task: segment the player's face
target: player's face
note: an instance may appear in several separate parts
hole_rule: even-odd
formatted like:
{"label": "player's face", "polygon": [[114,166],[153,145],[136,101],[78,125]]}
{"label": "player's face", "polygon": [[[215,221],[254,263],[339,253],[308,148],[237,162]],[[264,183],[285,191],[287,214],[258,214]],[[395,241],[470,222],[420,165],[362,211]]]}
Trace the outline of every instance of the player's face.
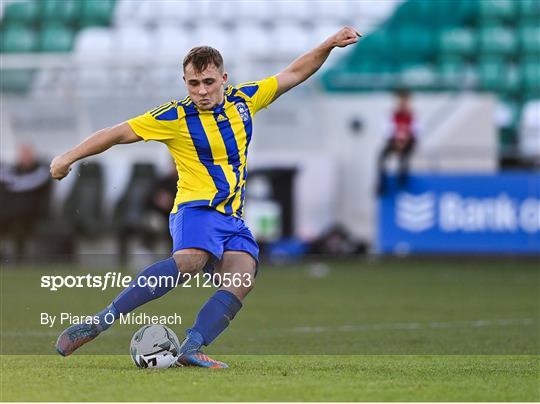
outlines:
{"label": "player's face", "polygon": [[211,64],[202,72],[196,72],[193,68],[192,64],[188,64],[184,71],[184,79],[190,98],[200,110],[210,110],[223,101],[224,93],[224,85],[227,79],[227,73],[219,70],[215,65]]}

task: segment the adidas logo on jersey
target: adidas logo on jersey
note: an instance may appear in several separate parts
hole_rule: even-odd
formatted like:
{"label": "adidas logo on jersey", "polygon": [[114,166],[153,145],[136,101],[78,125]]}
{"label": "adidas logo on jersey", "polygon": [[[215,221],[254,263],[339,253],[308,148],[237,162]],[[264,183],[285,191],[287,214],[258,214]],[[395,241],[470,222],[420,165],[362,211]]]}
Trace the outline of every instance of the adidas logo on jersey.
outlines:
{"label": "adidas logo on jersey", "polygon": [[218,114],[217,122],[222,122],[227,120],[227,118],[224,114],[220,114],[219,116]]}

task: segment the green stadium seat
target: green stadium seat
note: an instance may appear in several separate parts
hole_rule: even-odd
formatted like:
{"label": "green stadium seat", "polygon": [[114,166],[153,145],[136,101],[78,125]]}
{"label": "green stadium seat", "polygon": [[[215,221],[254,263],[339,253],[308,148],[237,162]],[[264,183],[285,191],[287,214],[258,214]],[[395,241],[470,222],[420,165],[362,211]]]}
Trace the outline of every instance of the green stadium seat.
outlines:
{"label": "green stadium seat", "polygon": [[400,26],[412,24],[435,27],[439,28],[444,26],[461,25],[471,21],[475,12],[474,1],[470,0],[409,0],[402,3],[391,18],[389,23],[392,27],[396,28]]}
{"label": "green stadium seat", "polygon": [[356,66],[364,64],[367,59],[376,62],[381,62],[388,63],[393,56],[394,45],[392,40],[392,36],[388,29],[382,29],[373,34],[368,34],[363,40],[359,42],[351,53],[347,57],[347,61],[353,70],[357,70]]}
{"label": "green stadium seat", "polygon": [[[393,36],[391,32],[387,29],[382,29],[372,34],[368,34],[365,40],[365,46],[369,48],[372,53],[377,54],[387,54],[389,48],[393,47]],[[361,40],[357,48],[360,50],[362,45],[363,45]]]}
{"label": "green stadium seat", "polygon": [[114,0],[86,0],[81,5],[81,20],[79,21],[80,27],[97,26],[102,26],[109,25],[111,21],[114,8]]}
{"label": "green stadium seat", "polygon": [[52,22],[52,21],[64,23],[73,23],[76,19],[80,17],[80,6],[81,2],[76,0],[40,0],[40,14],[43,21],[48,22]]}
{"label": "green stadium seat", "polygon": [[479,45],[481,53],[485,54],[507,56],[515,54],[517,47],[517,38],[514,30],[512,29],[497,25],[489,25],[480,28],[478,32],[479,38]]}
{"label": "green stadium seat", "polygon": [[[475,0],[433,0],[432,2],[437,4],[439,15],[435,18],[440,21],[441,27],[452,26],[465,26],[470,25],[475,21],[477,14],[477,6]],[[434,18],[434,16],[429,18]]]}
{"label": "green stadium seat", "polygon": [[439,51],[443,54],[454,55],[471,56],[475,53],[476,47],[476,38],[474,32],[469,29],[461,27],[455,27],[457,28],[444,29],[439,35]]}
{"label": "green stadium seat", "polygon": [[435,23],[437,22],[430,19],[436,12],[436,2],[421,0],[409,0],[402,3],[395,12],[394,17],[393,26],[399,26],[403,24],[420,23],[431,22]]}
{"label": "green stadium seat", "polygon": [[[359,58],[355,58],[355,60],[350,63],[349,64],[349,68],[345,71],[349,71],[361,73],[372,73],[377,71],[377,67],[376,63],[372,62],[369,61],[369,56],[366,60],[362,60]],[[341,73],[344,69],[339,69]],[[335,69],[334,71],[338,72],[338,69]]]}
{"label": "green stadium seat", "polygon": [[440,77],[440,82],[443,87],[453,87],[460,86],[463,82],[465,78],[467,72],[468,66],[464,58],[457,56],[445,56],[438,61],[437,69]]}
{"label": "green stadium seat", "polygon": [[17,25],[10,25],[3,28],[2,33],[1,48],[1,52],[10,53],[19,53],[32,52],[36,51],[38,43],[38,38],[34,30],[25,26]]}
{"label": "green stadium seat", "polygon": [[382,74],[387,73],[391,73],[395,72],[395,70],[390,63],[386,62],[365,59],[365,60],[361,61],[359,60],[352,64],[348,70],[348,71],[358,73]]}
{"label": "green stadium seat", "polygon": [[520,65],[520,70],[521,82],[522,90],[526,98],[531,98],[540,97],[540,58],[531,58],[523,61]]}
{"label": "green stadium seat", "polygon": [[461,7],[458,1],[452,0],[440,0],[436,1],[426,2],[431,4],[435,7],[435,11],[431,15],[426,18],[436,22],[438,28],[443,29],[447,27],[457,25],[463,25],[466,19],[466,15],[455,11],[457,9],[461,9]]}
{"label": "green stadium seat", "polygon": [[479,61],[477,66],[479,83],[480,88],[484,90],[493,91],[508,94],[512,94],[518,92],[519,88],[519,77],[515,68],[512,66],[505,63],[504,59],[495,57],[487,57]]}
{"label": "green stadium seat", "polygon": [[434,46],[434,35],[431,30],[425,28],[420,26],[402,26],[397,29],[394,36],[396,39],[397,47],[394,51],[394,53],[398,62],[419,62],[417,61],[425,62],[433,59],[435,49]]}
{"label": "green stadium seat", "polygon": [[538,19],[540,19],[540,1],[536,0],[516,0],[517,4],[517,7],[519,11],[520,18],[523,22],[523,20],[530,20],[538,23]]}
{"label": "green stadium seat", "polygon": [[515,0],[477,0],[478,10],[478,16],[481,23],[485,23],[485,21],[512,21],[516,15],[516,4]]}
{"label": "green stadium seat", "polygon": [[527,57],[533,55],[540,55],[540,25],[537,24],[533,25],[528,25],[520,27],[519,32],[519,39],[521,52]]}
{"label": "green stadium seat", "polygon": [[51,24],[47,26],[44,26],[41,32],[39,44],[39,50],[43,52],[67,52],[72,49],[75,35],[73,31],[65,26],[60,24]]}
{"label": "green stadium seat", "polygon": [[433,87],[438,82],[436,70],[429,64],[410,64],[402,66],[399,81],[399,87],[405,87],[412,90],[422,90]]}
{"label": "green stadium seat", "polygon": [[[388,84],[412,80],[418,82],[419,89],[443,89],[476,88],[491,91],[509,97],[520,97],[520,90],[533,91],[537,86],[540,69],[531,63],[515,66],[516,60],[540,55],[539,47],[540,39],[540,0],[404,0],[391,17],[353,49],[339,69],[334,68],[324,77],[327,87],[340,91],[368,90],[387,85],[376,82],[381,76]],[[435,81],[429,86],[434,71],[429,66],[435,66]],[[358,76],[372,77],[372,80],[357,79]],[[348,89],[347,80],[354,81]]]}
{"label": "green stadium seat", "polygon": [[18,23],[23,24],[32,24],[38,19],[39,13],[37,2],[33,0],[29,0],[27,1],[23,1],[8,3],[5,7],[3,19],[3,23],[10,24]]}
{"label": "green stadium seat", "polygon": [[516,145],[517,141],[517,131],[515,127],[505,127],[503,128],[499,128],[498,133],[498,147],[499,157],[512,156],[515,152]]}

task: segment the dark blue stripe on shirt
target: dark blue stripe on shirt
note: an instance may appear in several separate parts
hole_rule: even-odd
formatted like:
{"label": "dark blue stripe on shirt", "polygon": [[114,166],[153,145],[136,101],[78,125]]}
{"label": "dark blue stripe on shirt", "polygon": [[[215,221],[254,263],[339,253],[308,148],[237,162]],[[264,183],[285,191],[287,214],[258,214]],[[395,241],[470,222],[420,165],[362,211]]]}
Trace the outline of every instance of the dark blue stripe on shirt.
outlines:
{"label": "dark blue stripe on shirt", "polygon": [[253,97],[258,90],[259,89],[259,85],[255,84],[248,86],[248,85],[240,87],[239,90],[245,94],[250,97]]}
{"label": "dark blue stripe on shirt", "polygon": [[218,119],[221,114],[215,111],[214,116],[215,120],[225,145],[226,150],[228,157],[228,164],[232,166],[236,178],[236,182],[233,193],[225,205],[225,213],[230,215],[232,213],[232,204],[235,198],[234,198],[238,190],[240,181],[240,173],[239,169],[240,163],[240,159],[238,147],[234,132],[231,127],[230,122],[228,119],[218,123]]}
{"label": "dark blue stripe on shirt", "polygon": [[201,121],[198,115],[191,113],[189,108],[183,105],[182,106],[185,112],[185,117],[189,132],[196,150],[199,159],[203,165],[204,165],[212,179],[218,191],[211,203],[211,206],[215,207],[225,200],[229,194],[229,184],[221,167],[214,164],[213,157],[208,139]]}
{"label": "dark blue stripe on shirt", "polygon": [[233,90],[229,96],[227,96],[228,101],[233,102],[235,105],[240,102],[245,104],[247,112],[249,115],[249,119],[243,122],[246,134],[246,138],[245,159],[246,163],[244,167],[242,175],[244,184],[241,190],[241,202],[239,207],[236,213],[237,213],[240,218],[242,215],[245,197],[245,182],[247,179],[247,159],[248,147],[250,143],[252,135],[252,117],[248,107],[245,100],[241,97],[236,95],[237,90],[233,88]]}
{"label": "dark blue stripe on shirt", "polygon": [[172,105],[170,109],[155,115],[155,119],[158,120],[162,120],[169,121],[178,119],[178,112],[176,107]]}

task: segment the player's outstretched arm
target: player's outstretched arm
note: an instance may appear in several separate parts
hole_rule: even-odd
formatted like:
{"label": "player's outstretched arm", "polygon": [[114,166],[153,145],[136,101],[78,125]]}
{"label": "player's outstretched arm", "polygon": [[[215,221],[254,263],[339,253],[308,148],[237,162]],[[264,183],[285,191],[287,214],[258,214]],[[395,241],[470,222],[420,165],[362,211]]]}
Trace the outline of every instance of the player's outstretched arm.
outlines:
{"label": "player's outstretched arm", "polygon": [[317,71],[327,59],[331,51],[336,47],[345,47],[357,42],[361,34],[351,27],[344,27],[335,34],[331,36],[318,46],[295,60],[284,70],[277,75],[278,84],[278,88],[274,99],[296,86],[304,81]]}
{"label": "player's outstretched arm", "polygon": [[51,176],[55,179],[60,180],[69,174],[71,165],[77,161],[86,157],[104,152],[111,147],[117,144],[124,144],[133,143],[142,140],[131,128],[128,124],[124,122],[113,127],[103,129],[96,132],[72,149],[54,158],[51,163],[50,168]]}

